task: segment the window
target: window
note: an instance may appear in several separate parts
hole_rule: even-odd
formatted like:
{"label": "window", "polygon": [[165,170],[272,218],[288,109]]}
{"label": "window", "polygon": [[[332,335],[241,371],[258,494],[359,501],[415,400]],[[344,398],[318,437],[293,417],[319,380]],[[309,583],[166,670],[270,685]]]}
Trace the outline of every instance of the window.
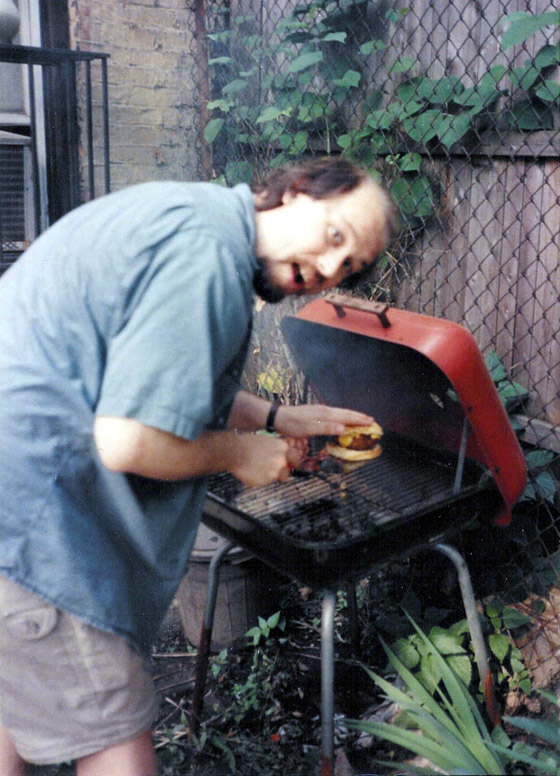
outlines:
{"label": "window", "polygon": [[20,14],[20,32],[10,45],[0,45],[0,272],[13,262],[34,238],[50,224],[87,199],[110,191],[107,54],[68,50],[68,20],[66,3],[59,0],[17,0]]}
{"label": "window", "polygon": [[[41,68],[36,68],[30,85],[25,65],[13,62],[0,61],[0,271],[6,268],[48,224],[48,208],[46,186],[46,169],[45,124],[42,93],[43,88]],[[14,0],[19,12],[20,27],[13,44],[40,46],[39,11],[39,0]],[[35,137],[31,132],[31,105],[34,110]],[[32,142],[35,150],[35,163],[33,163]]]}

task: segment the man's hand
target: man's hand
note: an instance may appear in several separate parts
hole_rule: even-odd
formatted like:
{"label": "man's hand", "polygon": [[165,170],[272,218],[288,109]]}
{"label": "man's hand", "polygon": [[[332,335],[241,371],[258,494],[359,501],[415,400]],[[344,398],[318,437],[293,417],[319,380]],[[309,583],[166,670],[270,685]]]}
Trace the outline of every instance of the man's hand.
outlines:
{"label": "man's hand", "polygon": [[297,468],[304,456],[304,452],[299,445],[294,444],[295,440],[290,440],[258,434],[241,434],[236,437],[237,449],[236,458],[234,464],[230,470],[233,475],[247,486],[255,487],[269,484],[276,481],[283,482],[288,479],[293,468]]}
{"label": "man's hand", "polygon": [[375,418],[364,413],[322,405],[307,404],[294,406],[282,405],[277,411],[275,423],[275,429],[280,434],[291,437],[308,437],[320,435],[333,436],[342,434],[348,426],[369,425]]}

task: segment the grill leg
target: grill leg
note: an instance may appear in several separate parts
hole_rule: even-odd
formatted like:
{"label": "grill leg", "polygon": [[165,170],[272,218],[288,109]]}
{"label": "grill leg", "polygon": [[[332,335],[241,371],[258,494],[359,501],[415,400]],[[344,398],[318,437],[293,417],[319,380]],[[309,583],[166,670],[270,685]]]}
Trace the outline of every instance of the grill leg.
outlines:
{"label": "grill leg", "polygon": [[321,776],[333,776],[334,750],[334,621],[336,594],[331,591],[324,591],[322,603],[321,638],[321,733],[322,757]]}
{"label": "grill leg", "polygon": [[496,726],[500,724],[501,720],[495,696],[493,680],[489,664],[486,648],[478,615],[470,576],[466,562],[460,553],[451,546],[444,544],[436,544],[434,549],[446,555],[456,567],[463,601],[474,649],[479,675],[482,683],[487,710],[492,723]]}
{"label": "grill leg", "polygon": [[210,654],[212,634],[221,566],[221,562],[234,545],[230,542],[225,542],[215,552],[209,565],[208,582],[206,594],[205,609],[197,657],[191,716],[189,736],[198,736],[201,720],[208,664]]}

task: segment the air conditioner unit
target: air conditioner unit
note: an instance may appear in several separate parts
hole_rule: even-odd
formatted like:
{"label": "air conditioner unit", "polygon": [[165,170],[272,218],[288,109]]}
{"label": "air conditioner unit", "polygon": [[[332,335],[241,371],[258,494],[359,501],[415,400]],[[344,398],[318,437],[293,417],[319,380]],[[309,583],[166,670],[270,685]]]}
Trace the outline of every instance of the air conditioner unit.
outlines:
{"label": "air conditioner unit", "polygon": [[33,208],[32,164],[31,157],[30,138],[22,134],[0,130],[0,238],[1,242],[0,261],[0,271],[6,269],[28,246],[35,235]]}

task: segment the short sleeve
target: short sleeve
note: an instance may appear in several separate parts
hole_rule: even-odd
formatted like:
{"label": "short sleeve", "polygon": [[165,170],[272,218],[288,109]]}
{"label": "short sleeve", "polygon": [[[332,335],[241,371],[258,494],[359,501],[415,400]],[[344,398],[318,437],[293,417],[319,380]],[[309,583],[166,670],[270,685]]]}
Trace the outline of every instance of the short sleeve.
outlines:
{"label": "short sleeve", "polygon": [[246,345],[247,332],[250,325],[252,294],[231,249],[214,237],[186,231],[177,233],[156,248],[143,276],[132,284],[124,277],[122,296],[122,325],[108,343],[106,364],[96,414],[133,418],[143,423],[189,439],[196,438],[204,429],[217,425],[216,413],[220,411],[216,388]]}

